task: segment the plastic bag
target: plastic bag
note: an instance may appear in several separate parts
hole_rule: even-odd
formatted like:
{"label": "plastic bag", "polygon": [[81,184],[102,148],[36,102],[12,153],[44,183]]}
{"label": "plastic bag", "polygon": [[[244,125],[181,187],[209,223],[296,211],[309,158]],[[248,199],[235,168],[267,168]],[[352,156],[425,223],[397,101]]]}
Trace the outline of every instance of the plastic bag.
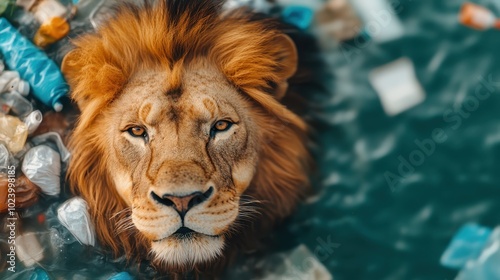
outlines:
{"label": "plastic bag", "polygon": [[59,134],[55,132],[47,132],[49,133],[42,134],[32,138],[31,141],[34,145],[48,144],[46,143],[50,142],[56,144],[59,153],[63,162],[67,163],[71,155],[67,148],[65,146]]}
{"label": "plastic bag", "polygon": [[0,142],[4,143],[12,154],[14,154],[22,150],[23,146],[25,145],[28,134],[28,128],[19,118],[1,113],[0,114]]}
{"label": "plastic bag", "polygon": [[32,94],[46,105],[51,107],[57,111],[61,111],[63,107],[62,103],[62,99],[67,93],[69,88],[62,75],[57,65],[27,39],[20,34],[5,18],[0,18],[0,51],[3,55],[5,62],[10,69],[18,71],[22,79],[28,81],[32,88]]}
{"label": "plastic bag", "polygon": [[75,197],[70,199],[65,202],[59,207],[57,212],[57,216],[62,225],[66,227],[80,243],[86,245],[95,246],[95,232],[94,227],[91,221],[88,211],[87,203],[80,197]]}
{"label": "plastic bag", "polygon": [[28,179],[41,188],[42,192],[48,195],[59,195],[61,189],[60,185],[61,165],[61,158],[59,154],[51,148],[45,145],[41,145],[31,148],[25,155],[22,165],[22,170]]}

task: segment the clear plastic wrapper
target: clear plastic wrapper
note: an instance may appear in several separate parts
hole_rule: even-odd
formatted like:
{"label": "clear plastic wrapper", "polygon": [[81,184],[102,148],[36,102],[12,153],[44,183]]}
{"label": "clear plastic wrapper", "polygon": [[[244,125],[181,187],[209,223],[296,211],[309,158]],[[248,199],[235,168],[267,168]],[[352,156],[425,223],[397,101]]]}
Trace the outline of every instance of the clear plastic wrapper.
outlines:
{"label": "clear plastic wrapper", "polygon": [[61,158],[58,152],[57,152],[48,146],[44,145],[40,145],[32,148],[25,154],[21,169],[28,179],[40,187],[43,193],[54,196],[59,195],[61,189],[60,185],[61,167]]}
{"label": "clear plastic wrapper", "polygon": [[88,211],[88,207],[86,202],[80,197],[74,197],[65,202],[59,207],[57,212],[57,216],[62,225],[66,227],[80,243],[86,245],[95,246],[95,230],[90,218]]}
{"label": "clear plastic wrapper", "polygon": [[69,87],[65,81],[59,67],[40,50],[24,37],[4,18],[0,18],[0,51],[4,58],[6,65],[11,69],[19,72],[21,78],[29,82],[33,95],[46,105],[51,107],[57,111],[61,111],[63,107],[62,103],[62,99],[68,93]]}
{"label": "clear plastic wrapper", "polygon": [[26,125],[19,118],[1,113],[0,114],[0,142],[4,143],[11,153],[14,154],[22,150],[26,142],[28,134],[28,129]]}
{"label": "clear plastic wrapper", "polygon": [[71,155],[67,148],[65,146],[59,134],[55,132],[47,132],[49,133],[42,134],[32,138],[31,141],[34,145],[39,145],[44,144],[53,143],[55,144],[63,162],[67,163]]}
{"label": "clear plastic wrapper", "polygon": [[9,165],[10,158],[10,154],[6,146],[2,144],[0,144],[0,173],[5,173]]}
{"label": "clear plastic wrapper", "polygon": [[32,112],[23,120],[28,128],[28,134],[32,134],[33,132],[37,130],[43,119],[43,116],[40,110],[36,110]]}
{"label": "clear plastic wrapper", "polygon": [[0,105],[3,113],[12,113],[22,119],[28,116],[33,110],[33,105],[29,101],[16,91],[12,91],[6,93],[0,94]]}

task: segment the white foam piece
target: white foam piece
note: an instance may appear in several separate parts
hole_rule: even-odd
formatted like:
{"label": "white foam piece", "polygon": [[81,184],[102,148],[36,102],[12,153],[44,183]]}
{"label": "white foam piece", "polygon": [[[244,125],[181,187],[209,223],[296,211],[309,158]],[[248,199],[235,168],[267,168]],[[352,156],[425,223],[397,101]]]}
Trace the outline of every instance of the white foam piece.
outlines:
{"label": "white foam piece", "polygon": [[403,26],[396,12],[387,0],[350,0],[353,6],[363,20],[365,29],[372,39],[376,42],[381,43],[393,40],[403,36],[404,32]]}
{"label": "white foam piece", "polygon": [[388,115],[393,116],[405,111],[419,104],[425,100],[425,92],[416,76],[413,64],[411,60],[407,58],[402,58],[383,66],[372,70],[369,76],[369,80],[379,95],[384,110]]}

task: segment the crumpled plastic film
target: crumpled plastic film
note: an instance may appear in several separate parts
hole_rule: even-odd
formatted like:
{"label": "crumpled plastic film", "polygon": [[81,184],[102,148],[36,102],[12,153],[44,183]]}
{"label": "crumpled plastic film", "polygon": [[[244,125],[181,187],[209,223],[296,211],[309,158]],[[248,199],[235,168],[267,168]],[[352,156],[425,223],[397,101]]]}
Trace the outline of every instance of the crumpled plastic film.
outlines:
{"label": "crumpled plastic film", "polygon": [[56,144],[59,153],[63,162],[67,163],[71,155],[69,151],[65,146],[59,134],[55,132],[47,132],[49,133],[42,134],[32,138],[31,141],[34,145],[40,145],[49,142]]}
{"label": "crumpled plastic film", "polygon": [[48,195],[59,195],[61,189],[60,185],[61,165],[61,158],[59,154],[51,148],[45,145],[40,145],[32,148],[26,153],[22,164],[22,170],[28,179],[41,188],[42,192]]}
{"label": "crumpled plastic film", "polygon": [[1,113],[0,114],[0,127],[2,128],[0,131],[0,143],[4,143],[12,154],[14,154],[22,150],[26,142],[28,134],[28,130],[27,127],[19,118]]}
{"label": "crumpled plastic film", "polygon": [[66,227],[80,243],[86,245],[95,246],[95,230],[90,218],[88,211],[88,207],[86,202],[80,197],[75,197],[70,199],[65,202],[59,207],[57,212],[57,216],[62,225]]}

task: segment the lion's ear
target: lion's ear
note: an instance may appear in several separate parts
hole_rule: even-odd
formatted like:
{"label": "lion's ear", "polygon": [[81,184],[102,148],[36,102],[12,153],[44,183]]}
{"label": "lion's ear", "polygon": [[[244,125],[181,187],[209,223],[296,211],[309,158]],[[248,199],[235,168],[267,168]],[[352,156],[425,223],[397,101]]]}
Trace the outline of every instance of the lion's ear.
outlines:
{"label": "lion's ear", "polygon": [[278,65],[277,74],[278,78],[276,90],[275,94],[275,98],[279,100],[284,97],[288,88],[288,79],[294,75],[297,69],[298,61],[298,56],[296,47],[294,43],[290,37],[284,34],[280,34],[275,38],[273,39],[272,44],[278,48],[277,61]]}

